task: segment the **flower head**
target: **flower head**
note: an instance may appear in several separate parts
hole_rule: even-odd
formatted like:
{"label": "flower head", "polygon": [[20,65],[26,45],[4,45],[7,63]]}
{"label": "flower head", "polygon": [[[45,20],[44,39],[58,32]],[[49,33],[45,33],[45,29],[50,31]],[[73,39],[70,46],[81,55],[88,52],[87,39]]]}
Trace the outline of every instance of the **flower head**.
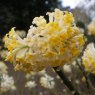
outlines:
{"label": "flower head", "polygon": [[95,74],[95,50],[94,43],[89,43],[91,44],[88,44],[86,49],[85,50],[82,58],[83,64],[85,67],[86,71],[90,72]]}
{"label": "flower head", "polygon": [[88,34],[91,35],[95,36],[95,20],[93,20],[88,26]]}
{"label": "flower head", "polygon": [[0,75],[8,73],[7,72],[8,67],[6,65],[3,61],[0,61]]}
{"label": "flower head", "polygon": [[26,82],[25,87],[28,87],[30,89],[35,88],[37,86],[36,83],[36,82],[31,80],[31,81]]}
{"label": "flower head", "polygon": [[1,79],[1,89],[0,87],[1,92],[6,92],[10,90],[15,90],[13,88],[17,89],[16,88],[14,82],[14,81],[13,77],[11,77],[6,74],[4,74]]}
{"label": "flower head", "polygon": [[7,58],[7,60],[11,61],[14,65],[16,70],[31,71],[38,71],[50,66],[51,67],[60,66],[66,63],[70,63],[79,55],[82,50],[84,44],[84,40],[83,35],[75,25],[74,18],[71,12],[65,12],[58,10],[60,9],[55,9],[55,11],[51,13],[48,12],[47,14],[49,17],[49,22],[47,22],[43,16],[33,18],[33,24],[35,24],[35,26],[31,25],[26,38],[22,39],[15,33],[14,28],[7,34],[5,40],[5,44],[9,51]]}
{"label": "flower head", "polygon": [[40,82],[41,86],[42,86],[49,89],[53,89],[55,86],[54,78],[46,74],[46,75],[41,77],[40,80]]}

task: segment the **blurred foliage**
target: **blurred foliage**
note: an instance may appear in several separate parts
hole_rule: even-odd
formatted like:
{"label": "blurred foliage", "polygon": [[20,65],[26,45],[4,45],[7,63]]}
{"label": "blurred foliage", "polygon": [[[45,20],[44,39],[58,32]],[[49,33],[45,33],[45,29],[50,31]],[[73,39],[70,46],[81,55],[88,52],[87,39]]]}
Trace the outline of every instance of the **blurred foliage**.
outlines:
{"label": "blurred foliage", "polygon": [[61,3],[57,0],[1,0],[0,3],[0,35],[3,35],[11,29],[11,27],[17,27],[17,29],[22,29],[26,30],[30,28],[27,26],[30,26],[34,17],[36,16],[45,15],[45,14],[47,11],[51,11],[55,8],[59,6],[58,5]]}
{"label": "blurred foliage", "polygon": [[77,21],[76,25],[81,28],[85,29],[85,24],[83,22],[79,21]]}

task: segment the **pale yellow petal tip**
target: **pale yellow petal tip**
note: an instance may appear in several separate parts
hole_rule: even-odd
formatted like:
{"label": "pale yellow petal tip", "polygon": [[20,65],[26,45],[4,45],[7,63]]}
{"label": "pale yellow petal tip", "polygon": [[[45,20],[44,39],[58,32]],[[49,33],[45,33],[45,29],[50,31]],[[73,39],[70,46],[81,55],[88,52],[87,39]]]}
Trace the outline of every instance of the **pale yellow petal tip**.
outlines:
{"label": "pale yellow petal tip", "polygon": [[9,36],[13,36],[15,31],[15,27],[11,28],[11,31],[9,31]]}
{"label": "pale yellow petal tip", "polygon": [[12,27],[11,30],[12,31],[14,31],[16,27]]}

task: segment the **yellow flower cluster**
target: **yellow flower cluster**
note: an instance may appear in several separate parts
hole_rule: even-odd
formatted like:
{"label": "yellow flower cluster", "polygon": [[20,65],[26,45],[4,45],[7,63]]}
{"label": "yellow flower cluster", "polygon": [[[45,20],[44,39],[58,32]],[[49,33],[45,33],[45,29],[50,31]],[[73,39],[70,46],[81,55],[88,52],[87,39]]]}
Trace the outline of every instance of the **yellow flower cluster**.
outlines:
{"label": "yellow flower cluster", "polygon": [[83,35],[76,26],[74,20],[74,18],[71,12],[67,12],[67,11],[64,12],[58,9],[55,9],[55,11],[50,13],[48,11],[47,15],[49,16],[49,22],[47,22],[45,18],[43,16],[37,17],[34,18],[32,23],[33,23],[29,30],[26,38],[22,39],[15,33],[14,28],[6,35],[5,40],[5,46],[8,48],[9,52],[7,57],[7,61],[8,60],[14,64],[16,70],[21,70],[29,72],[32,71],[38,71],[43,69],[47,67],[53,67],[60,66],[66,63],[70,63],[79,55],[82,50],[84,43],[84,39]]}
{"label": "yellow flower cluster", "polygon": [[85,67],[86,72],[87,71],[95,74],[95,50],[94,43],[91,43],[87,45],[87,47],[84,52],[82,59],[83,63]]}

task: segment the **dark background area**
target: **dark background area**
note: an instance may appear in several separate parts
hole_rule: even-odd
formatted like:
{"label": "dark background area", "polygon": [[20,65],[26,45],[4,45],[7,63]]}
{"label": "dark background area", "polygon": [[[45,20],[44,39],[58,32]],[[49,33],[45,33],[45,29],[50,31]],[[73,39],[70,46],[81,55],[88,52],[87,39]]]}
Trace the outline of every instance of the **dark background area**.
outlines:
{"label": "dark background area", "polygon": [[3,35],[7,33],[12,27],[16,27],[18,29],[24,30],[28,31],[26,30],[30,28],[29,27],[32,23],[33,18],[37,16],[44,15],[45,15],[47,11],[52,11],[59,6],[61,7],[61,2],[60,2],[57,0],[0,0],[0,35]]}

